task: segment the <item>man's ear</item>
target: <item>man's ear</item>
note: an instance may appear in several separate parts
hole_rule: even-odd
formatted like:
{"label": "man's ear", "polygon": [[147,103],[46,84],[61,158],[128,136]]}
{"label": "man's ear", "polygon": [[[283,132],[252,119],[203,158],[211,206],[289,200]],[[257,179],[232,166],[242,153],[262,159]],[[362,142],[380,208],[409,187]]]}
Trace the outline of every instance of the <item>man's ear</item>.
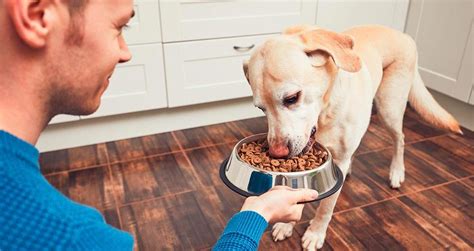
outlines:
{"label": "man's ear", "polygon": [[248,65],[249,61],[248,60],[244,60],[243,63],[243,70],[246,78],[249,84],[250,84],[248,73]]}
{"label": "man's ear", "polygon": [[310,55],[319,51],[323,51],[332,57],[336,65],[343,70],[350,72],[358,72],[361,68],[361,64],[360,59],[352,49],[354,45],[354,42],[351,36],[321,29],[312,30],[302,33],[299,37],[303,43],[305,52]]}
{"label": "man's ear", "polygon": [[51,28],[49,18],[49,8],[51,7],[52,1],[48,0],[5,0],[6,6],[6,11],[10,18],[16,32],[21,40],[27,45],[33,48],[41,48],[45,46],[48,34]]}

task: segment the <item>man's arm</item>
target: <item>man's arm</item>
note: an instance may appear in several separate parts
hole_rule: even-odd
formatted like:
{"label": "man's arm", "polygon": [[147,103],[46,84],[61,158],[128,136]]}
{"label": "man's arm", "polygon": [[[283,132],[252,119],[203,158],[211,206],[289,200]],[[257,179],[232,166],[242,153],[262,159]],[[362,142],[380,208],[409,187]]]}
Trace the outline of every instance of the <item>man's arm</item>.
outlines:
{"label": "man's arm", "polygon": [[253,211],[242,211],[231,218],[219,240],[213,248],[214,251],[225,250],[257,250],[259,241],[267,226],[268,222],[259,214]]}

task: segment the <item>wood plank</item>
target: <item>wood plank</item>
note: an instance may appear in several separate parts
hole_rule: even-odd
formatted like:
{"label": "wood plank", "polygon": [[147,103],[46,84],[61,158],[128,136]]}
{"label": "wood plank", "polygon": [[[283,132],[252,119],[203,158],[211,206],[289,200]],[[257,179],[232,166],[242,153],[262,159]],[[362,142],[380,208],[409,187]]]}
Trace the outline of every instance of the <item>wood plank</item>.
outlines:
{"label": "wood plank", "polygon": [[120,223],[119,215],[116,208],[114,207],[115,208],[104,209],[100,210],[107,224],[111,225],[116,228],[118,229],[122,229],[122,227]]}
{"label": "wood plank", "polygon": [[377,183],[370,179],[367,172],[360,171],[364,163],[356,158],[353,162],[352,167],[352,173],[347,177],[345,181],[340,195],[335,208],[335,212],[349,209],[367,204],[372,203],[386,199],[392,196],[388,192],[377,185]]}
{"label": "wood plank", "polygon": [[[435,228],[442,230],[436,236],[443,240],[445,247],[450,247],[458,249],[473,248],[474,244],[471,237],[474,236],[474,228],[472,224],[474,217],[474,190],[460,182],[456,182],[439,187],[427,190],[422,192],[401,197],[400,200],[427,221],[435,224]],[[452,238],[441,238],[448,235]]]}
{"label": "wood plank", "polygon": [[136,203],[126,206],[121,207],[120,210],[124,229],[132,233],[135,237],[136,245],[139,250],[191,250],[209,247],[214,245],[223,228],[214,218],[208,218],[202,213],[194,192],[189,192],[176,195],[172,195],[154,200]]}
{"label": "wood plank", "polygon": [[443,137],[432,139],[431,141],[451,154],[464,159],[466,161],[472,164],[474,164],[474,139],[472,139],[466,138],[473,144],[469,145],[466,145],[463,143],[459,141],[459,138],[455,138],[454,135],[450,135]]}
{"label": "wood plank", "polygon": [[183,130],[174,132],[177,139],[180,143],[184,149],[199,147],[209,146],[223,143],[232,142],[236,142],[244,137],[238,128],[236,128],[233,124],[229,123],[221,123],[223,124],[209,125],[209,126]]}
{"label": "wood plank", "polygon": [[113,188],[109,173],[107,166],[98,167],[67,172],[46,176],[47,180],[63,194],[73,200],[99,209],[104,209],[114,207],[116,204],[113,193]]}
{"label": "wood plank", "polygon": [[232,122],[240,131],[243,135],[245,137],[261,133],[267,133],[268,131],[268,127],[267,120],[265,116],[261,117],[260,117],[242,120]]}
{"label": "wood plank", "polygon": [[428,233],[418,222],[423,220],[420,216],[416,215],[411,211],[406,209],[399,200],[391,200],[352,210],[334,216],[331,225],[334,229],[351,248],[358,250],[412,249],[413,250],[430,250],[444,248],[439,242],[437,238]]}
{"label": "wood plank", "polygon": [[172,154],[162,155],[155,157],[124,162],[111,165],[113,175],[115,192],[117,197],[118,203],[124,204],[149,199],[162,196],[194,190],[197,186],[197,176],[182,153],[176,153]]}
{"label": "wood plank", "polygon": [[464,144],[469,148],[471,149],[474,148],[474,132],[469,130],[470,129],[462,128],[463,134],[464,135],[454,134],[450,134],[450,138],[451,137],[456,141],[460,142]]}
{"label": "wood plank", "polygon": [[424,160],[437,168],[443,170],[447,173],[455,176],[459,178],[466,177],[474,174],[474,163],[472,163],[459,156],[455,155],[450,151],[433,142],[433,140],[427,140],[410,145],[405,148],[415,154],[419,158]]}
{"label": "wood plank", "polygon": [[219,176],[219,169],[222,162],[229,157],[233,148],[235,143],[228,143],[221,145],[197,149],[186,151],[185,153],[189,158],[192,164],[196,174],[196,178],[199,179],[200,183],[206,186],[220,185],[223,184]]}
{"label": "wood plank", "polygon": [[152,155],[162,154],[171,152],[180,151],[179,145],[174,138],[171,133],[162,133],[153,135],[111,142],[106,143],[110,163],[135,159]]}
{"label": "wood plank", "polygon": [[107,164],[107,154],[105,144],[99,144],[97,145],[93,145],[80,147],[61,150],[43,153],[41,153],[39,161],[41,168],[42,173],[46,175],[58,172],[72,170],[94,166],[97,166]]}
{"label": "wood plank", "polygon": [[389,178],[390,166],[393,150],[386,150],[364,154],[357,156],[355,160],[360,162],[353,171],[365,173],[370,179],[379,185],[380,189],[383,189],[392,196],[396,196],[401,194],[415,191],[435,185],[457,179],[455,176],[447,174],[441,170],[434,168],[432,163],[426,161],[415,154],[408,148],[405,152],[405,181],[399,189],[391,189]]}
{"label": "wood plank", "polygon": [[474,188],[474,176],[471,177],[467,179],[464,179],[461,181],[469,187],[472,188]]}

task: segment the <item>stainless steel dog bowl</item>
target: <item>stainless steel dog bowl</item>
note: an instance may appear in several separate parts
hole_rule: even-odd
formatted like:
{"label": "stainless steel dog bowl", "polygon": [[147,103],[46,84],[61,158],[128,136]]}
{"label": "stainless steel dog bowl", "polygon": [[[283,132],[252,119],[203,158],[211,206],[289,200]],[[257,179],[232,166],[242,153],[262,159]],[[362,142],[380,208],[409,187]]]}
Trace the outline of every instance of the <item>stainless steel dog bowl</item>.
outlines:
{"label": "stainless steel dog bowl", "polygon": [[325,198],[333,194],[341,188],[343,181],[343,175],[340,169],[333,163],[331,154],[328,149],[316,142],[322,148],[328,152],[328,160],[320,166],[311,170],[296,172],[275,172],[262,170],[248,164],[240,159],[238,152],[242,144],[255,141],[266,137],[266,133],[248,136],[239,141],[233,149],[230,157],[223,161],[220,168],[220,176],[224,183],[231,189],[241,195],[246,196],[257,196],[262,194],[269,190],[273,187],[279,185],[285,185],[292,188],[310,188],[318,191],[319,197],[315,200],[305,202],[314,202]]}

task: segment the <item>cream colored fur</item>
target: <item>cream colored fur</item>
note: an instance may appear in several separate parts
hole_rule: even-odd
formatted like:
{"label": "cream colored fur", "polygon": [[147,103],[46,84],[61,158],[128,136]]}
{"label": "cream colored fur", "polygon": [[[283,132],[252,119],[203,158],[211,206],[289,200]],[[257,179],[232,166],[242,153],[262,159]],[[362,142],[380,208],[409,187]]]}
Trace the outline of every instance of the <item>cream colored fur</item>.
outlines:
{"label": "cream colored fur", "polygon": [[[249,61],[244,63],[244,70],[251,86],[255,105],[263,110],[267,116],[269,128],[268,137],[270,152],[276,156],[297,155],[307,146],[313,125],[317,128],[315,138],[330,150],[336,163],[346,175],[350,170],[352,157],[369,125],[373,101],[376,104],[378,115],[394,141],[394,151],[389,173],[391,187],[398,188],[405,179],[403,155],[404,147],[404,138],[402,130],[404,112],[408,101],[423,118],[438,127],[461,133],[458,123],[452,116],[439,106],[426,89],[417,71],[417,54],[415,42],[408,36],[395,30],[380,26],[361,26],[350,29],[342,33],[337,33],[311,26],[295,26],[288,29],[280,36],[268,40],[260,47],[256,49]],[[314,217],[302,238],[302,245],[305,250],[314,250],[322,247],[337,199],[340,191],[321,202]],[[274,241],[282,240],[291,236],[294,223],[276,223],[273,228]],[[284,99],[299,94],[296,104],[286,105]]]}

